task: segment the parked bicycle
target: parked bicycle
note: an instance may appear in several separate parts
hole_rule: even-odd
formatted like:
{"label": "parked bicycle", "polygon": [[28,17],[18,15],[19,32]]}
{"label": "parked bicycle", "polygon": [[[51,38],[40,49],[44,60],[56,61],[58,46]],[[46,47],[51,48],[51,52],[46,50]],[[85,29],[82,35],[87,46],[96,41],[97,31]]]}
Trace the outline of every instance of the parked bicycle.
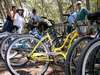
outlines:
{"label": "parked bicycle", "polygon": [[81,54],[81,56],[80,56],[76,71],[76,75],[99,75],[100,73],[100,65],[99,67],[100,63],[100,49],[99,51],[100,45],[100,38],[99,40],[100,34],[100,26],[99,28],[100,22],[100,12],[97,12],[91,15],[93,16],[90,18],[94,19],[92,20],[96,22],[96,25],[99,32],[98,31],[99,35],[96,37],[98,38],[96,38],[88,44],[88,45]]}

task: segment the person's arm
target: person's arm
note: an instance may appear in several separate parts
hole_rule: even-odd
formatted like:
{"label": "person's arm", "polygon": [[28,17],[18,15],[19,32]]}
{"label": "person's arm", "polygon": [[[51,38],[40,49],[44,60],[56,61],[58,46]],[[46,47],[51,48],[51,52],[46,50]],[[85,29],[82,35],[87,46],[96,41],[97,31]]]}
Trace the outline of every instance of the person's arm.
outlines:
{"label": "person's arm", "polygon": [[67,24],[68,22],[69,21],[64,21],[63,24]]}
{"label": "person's arm", "polygon": [[10,15],[12,20],[14,21],[14,16],[15,16],[13,11],[10,11]]}
{"label": "person's arm", "polygon": [[63,14],[63,16],[70,16],[70,14]]}
{"label": "person's arm", "polygon": [[88,15],[89,13],[89,11],[88,10],[84,8],[83,10],[84,14]]}
{"label": "person's arm", "polygon": [[23,26],[25,26],[25,18],[23,16]]}
{"label": "person's arm", "polygon": [[12,23],[15,25],[17,25],[17,20],[18,14],[16,13],[13,19],[14,22]]}

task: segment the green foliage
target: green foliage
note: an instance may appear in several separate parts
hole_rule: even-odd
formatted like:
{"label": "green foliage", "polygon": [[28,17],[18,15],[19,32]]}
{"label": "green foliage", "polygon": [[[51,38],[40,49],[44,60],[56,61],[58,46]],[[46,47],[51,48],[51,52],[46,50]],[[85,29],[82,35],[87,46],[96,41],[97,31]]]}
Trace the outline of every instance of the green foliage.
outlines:
{"label": "green foliage", "polygon": [[[57,0],[27,0],[28,4],[31,5],[31,9],[34,8],[36,8],[38,12],[39,15],[42,16],[49,17],[47,18],[52,19],[56,21],[56,22],[60,21],[60,15],[59,8],[57,2]],[[67,1],[66,3],[65,0],[58,0],[61,2],[63,9],[62,7],[62,12],[64,12],[68,9],[66,8],[70,5]],[[68,1],[69,1],[70,0],[68,0]]]}
{"label": "green foliage", "polygon": [[[72,4],[71,1],[75,2],[76,1],[78,0],[0,0],[3,2],[0,2],[1,6],[1,8],[0,8],[2,11],[1,12],[2,16],[3,15],[5,14],[3,13],[4,11],[5,13],[6,8],[11,6],[11,4],[14,4],[18,7],[20,6],[24,6],[23,5],[27,7],[27,9],[31,11],[33,9],[31,8],[36,8],[38,13],[40,16],[44,16],[50,19],[52,19],[56,21],[56,22],[60,21],[61,17],[61,12],[65,13],[66,11],[67,13],[67,8]],[[97,0],[93,0],[89,0],[90,2],[90,8],[92,12],[93,12],[97,10],[97,6],[98,4],[100,5],[100,2],[100,0],[99,0],[98,1],[99,1],[99,2],[97,5],[97,1]],[[58,5],[57,1],[61,2],[60,3],[60,5]],[[59,9],[60,6],[62,9]],[[2,10],[4,7],[5,10]],[[10,4],[8,3],[9,1],[10,3]],[[3,5],[4,2],[5,5]],[[7,3],[9,4],[6,4]]]}

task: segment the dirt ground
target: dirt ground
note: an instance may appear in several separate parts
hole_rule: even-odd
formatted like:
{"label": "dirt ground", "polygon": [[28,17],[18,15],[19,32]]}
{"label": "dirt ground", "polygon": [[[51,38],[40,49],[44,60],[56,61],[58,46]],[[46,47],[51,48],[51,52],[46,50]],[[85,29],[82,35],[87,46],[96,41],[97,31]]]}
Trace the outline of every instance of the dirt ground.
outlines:
{"label": "dirt ground", "polygon": [[[58,67],[60,66],[55,66],[55,70],[53,67],[49,67],[45,74],[46,75],[63,75],[63,74],[62,70],[60,73],[61,68]],[[3,61],[0,59],[0,75],[12,75],[8,72],[10,71],[7,71],[7,69]],[[31,73],[32,75],[36,75],[37,71],[41,70],[39,69],[41,68],[36,68],[30,67],[28,68],[23,68],[23,70],[27,71],[31,71]]]}

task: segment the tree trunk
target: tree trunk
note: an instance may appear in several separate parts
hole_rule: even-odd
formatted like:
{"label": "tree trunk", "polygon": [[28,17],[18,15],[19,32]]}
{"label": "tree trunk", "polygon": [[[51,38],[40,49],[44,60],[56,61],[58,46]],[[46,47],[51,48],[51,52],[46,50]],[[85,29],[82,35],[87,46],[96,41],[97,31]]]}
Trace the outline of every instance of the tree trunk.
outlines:
{"label": "tree trunk", "polygon": [[[6,17],[6,16],[5,12],[4,12],[1,4],[0,5],[0,11],[1,17],[3,20],[4,23],[4,17]],[[2,1],[0,1],[0,3],[2,3]]]}
{"label": "tree trunk", "polygon": [[9,12],[9,8],[10,8],[8,3],[7,0],[2,0],[4,1],[4,5],[7,11],[8,12]]}
{"label": "tree trunk", "polygon": [[86,0],[86,6],[89,11],[90,9],[90,0]]}
{"label": "tree trunk", "polygon": [[100,0],[97,0],[97,10],[100,11]]}
{"label": "tree trunk", "polygon": [[17,8],[18,6],[18,5],[16,1],[17,0],[13,0],[15,5],[16,5]]}
{"label": "tree trunk", "polygon": [[23,7],[21,3],[21,0],[18,0],[19,4],[21,8]]}
{"label": "tree trunk", "polygon": [[44,0],[41,0],[42,6],[43,17],[44,15],[45,17],[44,6]]}
{"label": "tree trunk", "polygon": [[0,3],[0,9],[3,16],[4,17],[6,17],[6,14],[4,10],[5,10],[2,6],[2,0]]}
{"label": "tree trunk", "polygon": [[60,19],[62,23],[64,20],[63,14],[63,10],[61,0],[57,0],[59,10],[60,14]]}

